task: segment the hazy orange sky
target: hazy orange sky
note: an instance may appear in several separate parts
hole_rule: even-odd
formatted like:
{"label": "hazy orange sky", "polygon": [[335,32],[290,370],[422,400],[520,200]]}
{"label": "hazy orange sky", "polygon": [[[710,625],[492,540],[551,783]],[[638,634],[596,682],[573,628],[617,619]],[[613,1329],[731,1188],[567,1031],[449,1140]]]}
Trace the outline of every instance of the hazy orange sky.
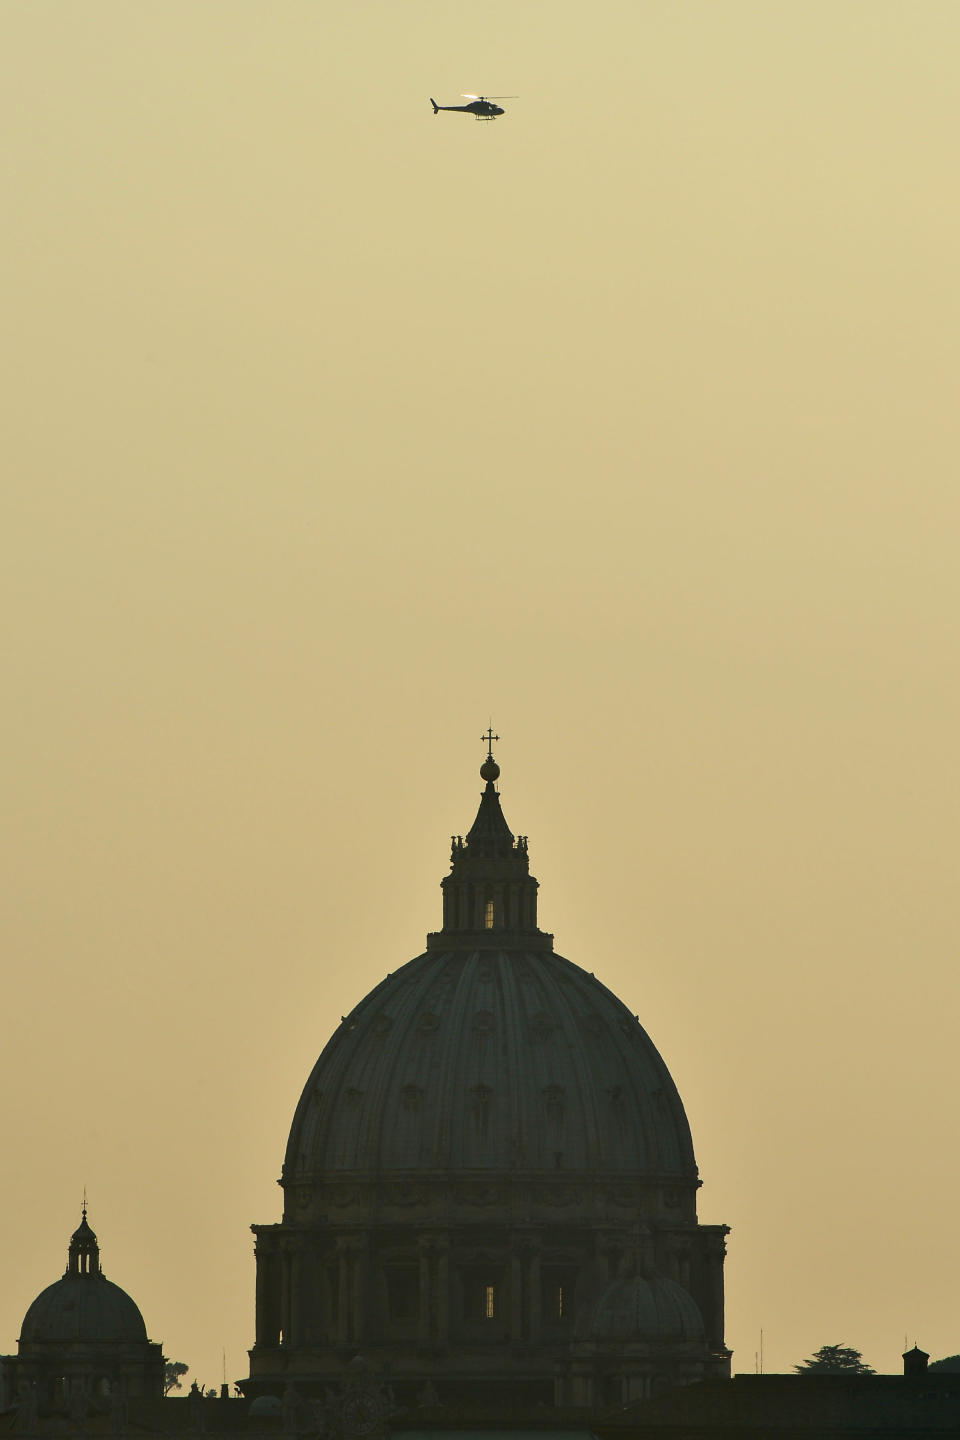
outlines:
{"label": "hazy orange sky", "polygon": [[[767,1369],[786,1369],[823,1343],[855,1344],[878,1369],[898,1369],[905,1338],[937,1356],[960,1351],[957,1238],[958,423],[958,6],[928,0],[356,0],[4,0],[0,13],[3,511],[5,947],[0,1350],[12,1350],[29,1300],[61,1273],[85,1184],[107,1274],[135,1296],[151,1335],[207,1385],[244,1376],[253,1330],[252,1223],[279,1219],[282,1150],[301,1086],[339,1017],[437,928],[450,834],[472,823],[487,718],[501,734],[503,810],[529,836],[543,928],[637,1012],[670,1066],[688,1110],[703,1181],[701,1219],[730,1224],[727,1328],[736,1370],[752,1370],[762,1326]],[[496,125],[430,111],[464,90],[519,94]]]}

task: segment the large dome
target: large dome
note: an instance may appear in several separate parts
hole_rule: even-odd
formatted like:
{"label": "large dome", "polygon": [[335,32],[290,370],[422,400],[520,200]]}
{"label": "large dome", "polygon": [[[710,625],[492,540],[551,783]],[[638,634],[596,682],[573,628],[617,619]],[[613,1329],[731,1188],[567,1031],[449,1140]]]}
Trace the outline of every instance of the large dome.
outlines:
{"label": "large dome", "polygon": [[692,1176],[696,1170],[690,1134],[680,1098],[664,1062],[635,1016],[593,976],[549,950],[507,948],[506,936],[502,948],[426,952],[386,979],[346,1017],[320,1057],[307,1084],[293,1123],[285,1163],[286,1181],[338,1172],[496,1171],[502,1173],[596,1171]]}
{"label": "large dome", "polygon": [[536,928],[536,881],[529,873],[526,838],[515,839],[506,823],[494,783],[500,769],[490,755],[480,774],[486,781],[477,817],[466,839],[454,838],[450,873],[443,881],[443,929],[429,938],[427,951],[384,980],[343,1020],[309,1077],[294,1119],[284,1166],[285,1183],[330,1178],[332,1171],[356,1175],[491,1172],[508,1175],[586,1171],[688,1179],[697,1175],[690,1134],[681,1102],[666,1066],[636,1017],[592,975],[552,952],[552,937]]}

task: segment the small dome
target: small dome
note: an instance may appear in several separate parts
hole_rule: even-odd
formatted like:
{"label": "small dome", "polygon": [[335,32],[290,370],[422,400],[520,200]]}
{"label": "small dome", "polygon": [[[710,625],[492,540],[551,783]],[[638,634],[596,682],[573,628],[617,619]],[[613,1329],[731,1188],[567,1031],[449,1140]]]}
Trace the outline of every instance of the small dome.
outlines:
{"label": "small dome", "polygon": [[251,1403],[248,1412],[251,1417],[280,1416],[283,1410],[283,1405],[280,1397],[272,1394],[265,1394],[255,1398]]}
{"label": "small dome", "polygon": [[142,1342],[147,1340],[145,1323],[136,1304],[126,1292],[99,1273],[93,1274],[68,1274],[42,1291],[29,1308],[23,1322],[20,1339],[21,1346],[32,1342]]}
{"label": "small dome", "polygon": [[635,1275],[625,1278],[618,1278],[609,1285],[594,1308],[590,1330],[590,1339],[626,1342],[703,1341],[704,1325],[699,1308],[690,1294],[675,1281],[659,1277],[645,1278]]}

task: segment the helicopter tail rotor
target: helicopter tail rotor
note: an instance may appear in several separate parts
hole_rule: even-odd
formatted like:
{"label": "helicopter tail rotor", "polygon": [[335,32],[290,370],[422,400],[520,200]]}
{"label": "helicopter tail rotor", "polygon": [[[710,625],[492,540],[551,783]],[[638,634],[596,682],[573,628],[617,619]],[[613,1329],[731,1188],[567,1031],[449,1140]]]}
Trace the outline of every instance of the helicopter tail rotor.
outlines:
{"label": "helicopter tail rotor", "polygon": [[440,108],[432,97],[430,97],[430,102],[433,107],[433,111],[435,115],[438,113]]}

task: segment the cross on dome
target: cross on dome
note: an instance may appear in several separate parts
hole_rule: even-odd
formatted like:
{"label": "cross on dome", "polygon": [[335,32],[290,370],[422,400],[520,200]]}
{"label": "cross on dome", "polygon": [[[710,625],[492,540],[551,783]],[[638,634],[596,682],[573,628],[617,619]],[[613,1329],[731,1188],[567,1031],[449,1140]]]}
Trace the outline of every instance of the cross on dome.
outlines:
{"label": "cross on dome", "polygon": [[481,738],[487,746],[487,757],[480,769],[481,778],[485,780],[490,787],[500,774],[500,767],[494,759],[492,753],[492,743],[500,739],[499,735],[493,733],[491,724],[486,732]]}

